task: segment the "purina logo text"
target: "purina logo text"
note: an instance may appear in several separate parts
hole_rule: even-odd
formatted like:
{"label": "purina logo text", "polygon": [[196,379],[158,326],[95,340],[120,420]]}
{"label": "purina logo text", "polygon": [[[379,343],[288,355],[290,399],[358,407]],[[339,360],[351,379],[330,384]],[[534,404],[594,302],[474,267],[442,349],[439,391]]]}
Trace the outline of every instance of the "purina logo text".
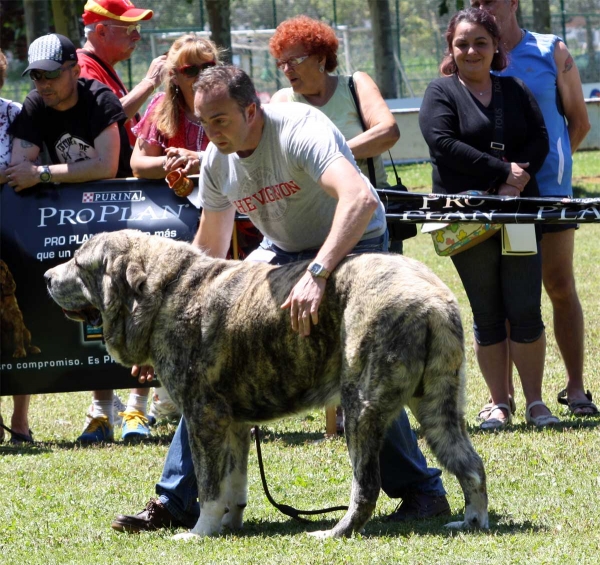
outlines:
{"label": "purina logo text", "polygon": [[91,204],[96,203],[119,202],[140,202],[144,200],[142,191],[109,191],[105,192],[84,192],[82,198],[82,203]]}

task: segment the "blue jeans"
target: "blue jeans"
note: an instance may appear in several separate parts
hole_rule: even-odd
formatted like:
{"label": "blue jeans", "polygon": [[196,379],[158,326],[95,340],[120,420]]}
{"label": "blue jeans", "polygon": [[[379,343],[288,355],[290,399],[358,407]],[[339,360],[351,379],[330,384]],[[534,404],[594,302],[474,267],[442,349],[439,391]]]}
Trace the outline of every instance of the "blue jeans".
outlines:
{"label": "blue jeans", "polygon": [[[433,496],[442,496],[446,494],[440,477],[441,470],[427,467],[427,463],[417,444],[416,436],[411,428],[405,409],[388,429],[380,456],[380,472],[383,490],[390,498],[403,498],[408,495],[418,493]],[[156,486],[156,492],[160,500],[174,517],[191,528],[196,523],[200,512],[196,478],[189,447],[187,426],[182,418],[173,439],[167,455],[160,481]],[[314,258],[318,250],[309,250],[297,253],[284,252],[265,239],[260,246],[275,252],[276,256],[270,263],[281,265],[295,261]],[[351,253],[381,252],[389,247],[387,231],[384,235],[359,242]]]}

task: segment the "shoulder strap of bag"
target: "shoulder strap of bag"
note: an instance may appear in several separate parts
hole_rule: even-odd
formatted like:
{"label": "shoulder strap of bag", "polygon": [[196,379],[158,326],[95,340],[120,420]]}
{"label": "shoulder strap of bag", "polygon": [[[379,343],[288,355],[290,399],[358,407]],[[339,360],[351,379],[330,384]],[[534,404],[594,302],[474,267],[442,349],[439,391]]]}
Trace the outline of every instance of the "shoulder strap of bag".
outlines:
{"label": "shoulder strap of bag", "polygon": [[[352,74],[348,78],[348,86],[357,110],[357,112],[363,131],[368,129],[364,121],[354,82]],[[371,183],[375,188],[376,184],[376,178],[373,159],[371,158],[367,158],[367,164]],[[388,151],[398,186],[402,186],[402,182],[400,177],[398,174],[389,149]]]}
{"label": "shoulder strap of bag", "polygon": [[492,77],[494,109],[494,127],[492,139],[490,146],[491,149],[490,154],[499,159],[504,159],[505,146],[503,142],[504,118],[504,112],[502,90],[500,78],[494,75]]}

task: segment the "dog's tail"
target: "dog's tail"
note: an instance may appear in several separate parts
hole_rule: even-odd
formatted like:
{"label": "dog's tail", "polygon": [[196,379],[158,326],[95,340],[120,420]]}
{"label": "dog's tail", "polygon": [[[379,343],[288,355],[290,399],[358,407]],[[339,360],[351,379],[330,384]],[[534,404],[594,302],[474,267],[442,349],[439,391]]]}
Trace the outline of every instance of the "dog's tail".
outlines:
{"label": "dog's tail", "polygon": [[432,450],[442,465],[458,477],[469,477],[477,483],[483,479],[483,466],[479,457],[474,450],[466,431],[465,418],[465,368],[464,335],[458,305],[454,299],[438,296],[434,300],[442,302],[429,309],[428,317],[427,358],[420,388],[418,402],[411,402],[411,408],[421,425],[422,430]]}
{"label": "dog's tail", "polygon": [[488,528],[486,477],[482,460],[474,449],[466,430],[464,410],[465,404],[465,369],[464,336],[457,302],[453,299],[448,301],[439,308],[430,308],[428,324],[428,354],[423,375],[421,390],[422,395],[416,407],[416,414],[426,439],[439,462],[458,479],[464,494],[466,506],[464,520],[448,525],[454,527],[471,527]]}

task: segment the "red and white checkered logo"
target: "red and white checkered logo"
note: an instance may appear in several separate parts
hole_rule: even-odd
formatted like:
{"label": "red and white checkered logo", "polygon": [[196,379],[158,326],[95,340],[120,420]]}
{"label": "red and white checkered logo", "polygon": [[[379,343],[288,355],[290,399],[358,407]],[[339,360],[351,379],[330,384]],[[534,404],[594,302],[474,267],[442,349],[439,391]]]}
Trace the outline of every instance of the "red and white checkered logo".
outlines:
{"label": "red and white checkered logo", "polygon": [[83,195],[82,199],[82,203],[93,203],[94,201],[94,193],[92,192],[84,192]]}

